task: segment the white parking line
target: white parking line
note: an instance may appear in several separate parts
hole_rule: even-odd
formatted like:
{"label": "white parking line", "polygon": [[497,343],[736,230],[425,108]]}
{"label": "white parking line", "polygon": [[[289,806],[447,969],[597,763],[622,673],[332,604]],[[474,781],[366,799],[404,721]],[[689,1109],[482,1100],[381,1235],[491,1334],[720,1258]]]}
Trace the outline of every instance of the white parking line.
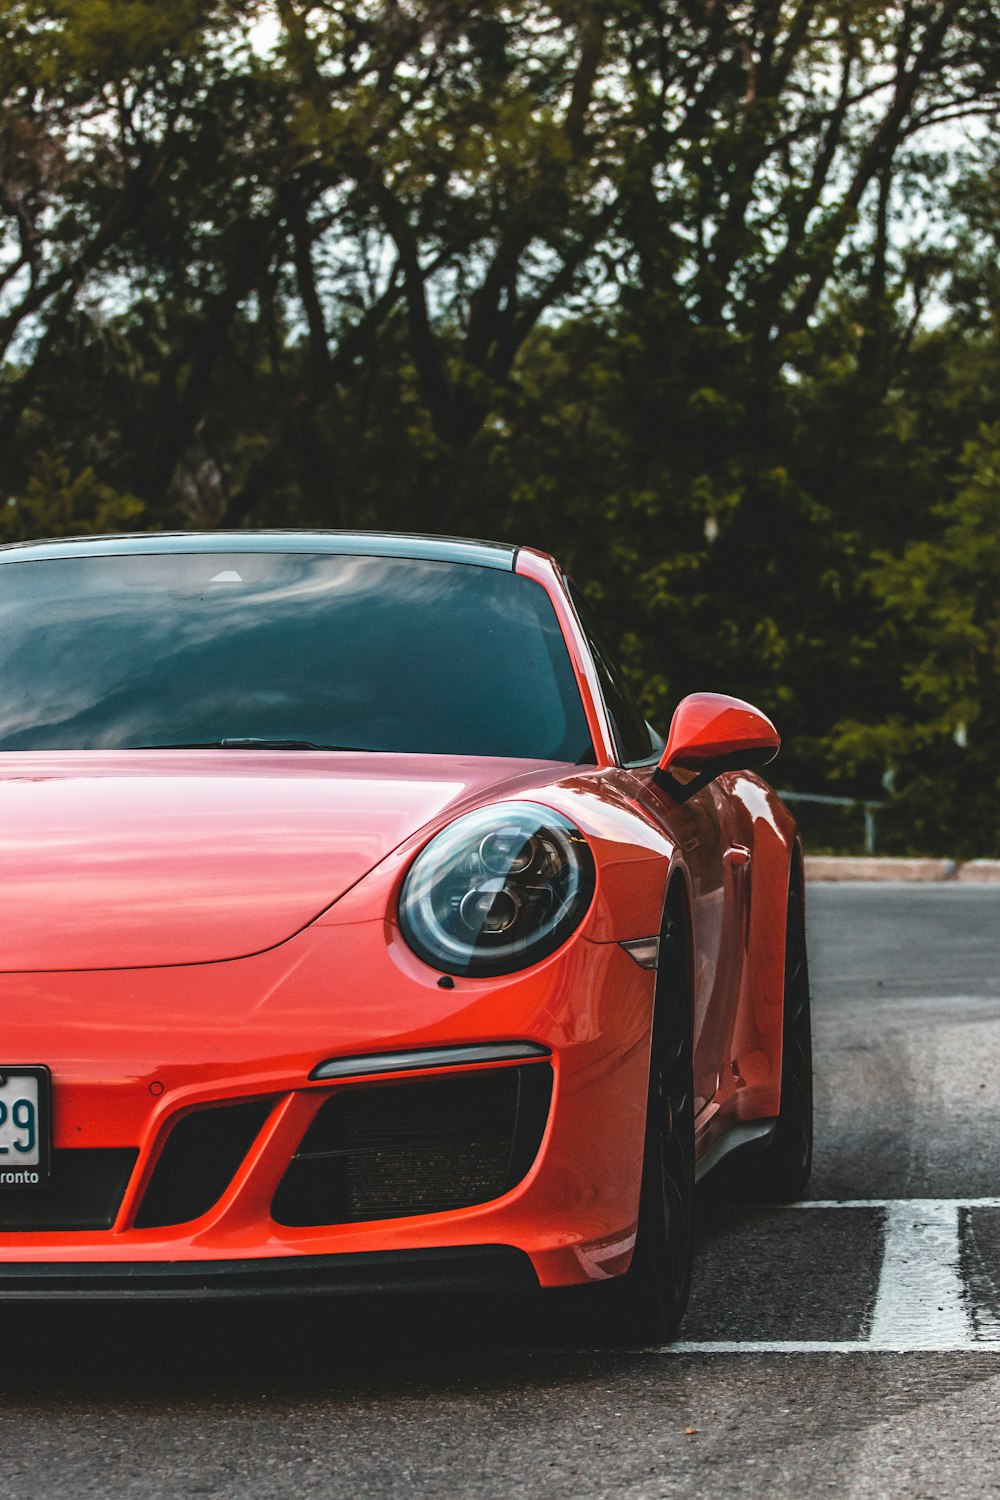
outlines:
{"label": "white parking line", "polygon": [[940,1199],[928,1198],[908,1199],[820,1200],[806,1200],[784,1204],[767,1205],[767,1209],[772,1212],[777,1210],[794,1211],[813,1209],[835,1210],[840,1209],[889,1209],[901,1204],[920,1209],[943,1207],[960,1208],[1000,1208],[1000,1196],[962,1199]]}
{"label": "white parking line", "polygon": [[951,1348],[973,1344],[974,1331],[964,1298],[964,1290],[960,1274],[959,1205],[954,1203],[926,1203],[898,1202],[887,1207],[883,1261],[869,1341],[872,1348],[901,1345],[914,1348]]}
{"label": "white parking line", "polygon": [[851,1340],[681,1340],[656,1351],[680,1354],[709,1353],[848,1353],[961,1352],[1000,1348],[1000,1331],[976,1334],[960,1272],[959,1211],[964,1208],[1000,1208],[1000,1198],[959,1200],[944,1199],[809,1201],[785,1206],[789,1211],[815,1209],[877,1209],[886,1213],[883,1264],[868,1338]]}
{"label": "white parking line", "polygon": [[963,1353],[978,1350],[1000,1350],[1000,1344],[990,1341],[972,1340],[954,1344],[901,1342],[874,1345],[869,1340],[795,1340],[687,1341],[679,1340],[673,1344],[653,1347],[640,1352],[663,1354],[750,1354],[773,1353],[798,1354],[896,1354],[920,1352],[947,1353]]}

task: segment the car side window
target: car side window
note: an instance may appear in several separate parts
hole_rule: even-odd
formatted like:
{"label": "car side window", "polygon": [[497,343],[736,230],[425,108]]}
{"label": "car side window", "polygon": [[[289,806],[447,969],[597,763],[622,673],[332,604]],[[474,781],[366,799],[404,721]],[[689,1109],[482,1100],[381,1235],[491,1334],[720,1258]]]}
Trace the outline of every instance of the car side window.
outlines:
{"label": "car side window", "polygon": [[645,761],[657,752],[653,734],[645,720],[623,675],[608,650],[591,608],[576,585],[570,582],[569,587],[571,598],[587,639],[598,675],[620,758],[623,764]]}

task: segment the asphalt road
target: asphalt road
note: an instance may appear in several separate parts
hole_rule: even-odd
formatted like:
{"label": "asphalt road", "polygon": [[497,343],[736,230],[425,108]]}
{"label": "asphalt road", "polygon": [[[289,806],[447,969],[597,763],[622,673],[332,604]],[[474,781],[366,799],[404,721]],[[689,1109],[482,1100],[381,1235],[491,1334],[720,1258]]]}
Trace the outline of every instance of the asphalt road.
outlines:
{"label": "asphalt road", "polygon": [[737,1494],[941,1497],[1000,1495],[1000,1273],[1000,1272],[1000,888],[811,887],[810,912],[816,1023],[818,1145],[809,1208],[701,1208],[693,1300],[676,1351],[607,1352],[558,1348],[551,1332],[539,1344],[536,1312],[450,1303],[353,1312],[259,1306],[190,1311],[15,1308],[0,1321],[0,1498],[7,1500],[101,1497],[554,1496],[663,1497]]}

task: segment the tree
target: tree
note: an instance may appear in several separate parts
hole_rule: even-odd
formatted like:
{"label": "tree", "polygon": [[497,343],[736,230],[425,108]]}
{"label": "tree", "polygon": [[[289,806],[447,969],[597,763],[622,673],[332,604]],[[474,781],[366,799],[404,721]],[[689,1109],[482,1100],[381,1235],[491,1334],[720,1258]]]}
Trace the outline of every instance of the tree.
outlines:
{"label": "tree", "polygon": [[[292,450],[294,483],[320,519],[348,521],[360,498],[338,486],[331,438],[339,405],[361,387],[401,319],[420,400],[441,455],[438,495],[426,523],[465,524],[470,501],[461,458],[517,379],[519,354],[539,319],[616,304],[641,332],[653,381],[665,372],[680,384],[710,447],[774,448],[772,395],[836,272],[864,283],[872,311],[891,297],[893,215],[910,144],[934,123],[995,105],[998,73],[987,5],[944,0],[678,3],[528,0],[513,5],[279,0],[269,3],[71,0],[59,12],[25,0],[14,6],[4,85],[7,282],[0,343],[15,355],[0,432],[11,443],[32,397],[70,341],[136,337],[126,369],[147,368],[126,481],[159,509],[212,467],[217,515],[231,524],[259,511]],[[212,401],[236,379],[247,383],[244,422],[268,441],[232,452]],[[884,383],[885,330],[875,314],[861,361]],[[644,448],[658,451],[658,413],[647,414]],[[864,205],[873,230],[857,227]]]}

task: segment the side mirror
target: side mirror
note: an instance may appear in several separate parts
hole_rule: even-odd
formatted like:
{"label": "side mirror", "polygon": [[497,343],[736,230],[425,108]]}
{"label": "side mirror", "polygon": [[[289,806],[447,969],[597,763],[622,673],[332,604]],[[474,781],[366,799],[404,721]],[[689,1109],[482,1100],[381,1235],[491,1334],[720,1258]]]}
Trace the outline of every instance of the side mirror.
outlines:
{"label": "side mirror", "polygon": [[[716,693],[695,693],[684,698],[675,711],[664,751],[653,780],[679,802],[685,802],[725,770],[759,769],[774,759],[780,747],[780,737],[771,721],[751,705],[741,700]],[[671,773],[676,769],[693,774],[689,779],[679,780]]]}

